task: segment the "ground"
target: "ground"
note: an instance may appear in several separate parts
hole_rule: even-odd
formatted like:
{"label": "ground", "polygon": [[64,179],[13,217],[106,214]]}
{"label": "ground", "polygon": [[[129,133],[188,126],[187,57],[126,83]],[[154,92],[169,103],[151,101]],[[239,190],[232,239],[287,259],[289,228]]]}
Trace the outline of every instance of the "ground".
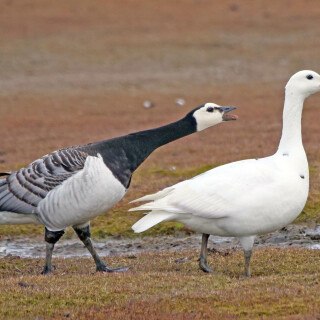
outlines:
{"label": "ground", "polygon": [[[14,170],[51,151],[65,146],[83,144],[161,125],[177,120],[193,108],[207,101],[237,106],[238,121],[225,123],[177,141],[154,152],[141,166],[134,175],[131,188],[124,199],[113,210],[92,221],[94,239],[112,236],[134,237],[130,227],[141,215],[127,212],[130,200],[180,181],[217,165],[246,158],[267,156],[276,151],[281,133],[281,119],[285,84],[291,75],[300,69],[312,69],[319,72],[320,32],[320,6],[316,0],[274,1],[215,1],[199,0],[159,1],[152,0],[94,1],[2,0],[0,6],[0,170]],[[232,301],[231,305],[245,308],[252,318],[316,318],[316,312],[319,272],[319,252],[301,249],[297,251],[283,250],[269,253],[269,249],[261,249],[255,258],[266,264],[266,255],[276,266],[295,257],[302,268],[280,274],[268,269],[249,281],[236,279],[228,274],[216,282],[216,278],[199,273],[193,260],[191,275],[168,269],[172,253],[162,253],[160,280],[168,275],[170,290],[164,287],[152,296],[153,318],[186,317],[193,314],[195,318],[209,317],[215,306],[220,306],[214,318],[238,318],[247,316],[241,313],[227,313],[226,301]],[[35,305],[39,305],[39,317],[62,317],[60,313],[47,310],[49,297],[58,295],[52,305],[57,305],[59,310],[68,309],[68,303],[61,300],[56,288],[59,282],[74,284],[68,289],[61,289],[60,295],[66,294],[74,310],[80,305],[89,318],[102,318],[103,309],[119,318],[133,317],[132,305],[144,310],[148,306],[147,299],[139,289],[130,289],[130,283],[147,282],[158,270],[155,261],[150,264],[145,275],[142,264],[151,257],[141,255],[139,268],[125,275],[93,275],[77,264],[75,259],[62,261],[55,277],[45,278],[36,276],[40,260],[21,260],[15,268],[16,257],[0,259],[1,287],[11,288],[4,292],[18,305],[1,305],[0,316],[9,318],[19,311],[26,318],[35,319]],[[303,116],[303,139],[310,166],[311,180],[310,196],[303,213],[296,222],[313,226],[320,222],[319,116],[320,94],[311,97],[306,101]],[[100,289],[111,299],[104,308],[96,304],[98,293],[84,302],[71,295],[78,289],[85,293],[85,286],[79,285],[80,276],[92,285],[91,292],[101,284],[103,277],[114,284]],[[40,238],[43,228],[34,226],[0,226],[0,240],[30,236]],[[150,236],[176,232],[184,227],[176,224],[162,225],[148,232]],[[292,314],[284,314],[281,302],[292,302]],[[184,306],[168,303],[176,293]],[[20,278],[35,287],[20,287],[16,285]],[[239,270],[240,255],[237,251],[232,259]],[[155,104],[153,108],[145,109],[142,102],[149,100]],[[264,290],[273,298],[257,301]],[[184,98],[187,105],[179,106],[174,103],[177,98]],[[126,283],[125,288],[118,291],[114,289],[117,282]],[[261,315],[253,312],[258,304],[266,313]],[[215,286],[225,282],[231,284],[219,286],[219,295],[214,294]],[[277,303],[281,306],[268,313],[268,307]],[[31,290],[38,292],[38,296],[28,299]],[[30,314],[21,307],[23,303],[30,306]],[[202,293],[198,295],[193,291],[197,285]],[[285,288],[279,289],[281,282],[287,280]],[[301,290],[302,294],[300,301],[295,300]],[[240,303],[238,297],[248,299]],[[74,237],[71,231],[66,237]]]}
{"label": "ground", "polygon": [[252,279],[242,278],[243,259],[241,251],[226,251],[210,253],[209,263],[219,274],[206,274],[199,270],[197,261],[198,253],[194,251],[183,251],[173,255],[167,252],[149,253],[110,258],[111,265],[132,265],[132,270],[125,273],[105,274],[94,273],[93,263],[87,259],[57,259],[57,269],[54,276],[40,276],[38,272],[42,262],[38,259],[19,259],[15,257],[3,258],[0,269],[1,273],[0,286],[5,289],[0,294],[1,308],[0,319],[166,319],[319,319],[320,290],[319,271],[320,256],[317,250],[293,249],[257,249],[252,259]]}

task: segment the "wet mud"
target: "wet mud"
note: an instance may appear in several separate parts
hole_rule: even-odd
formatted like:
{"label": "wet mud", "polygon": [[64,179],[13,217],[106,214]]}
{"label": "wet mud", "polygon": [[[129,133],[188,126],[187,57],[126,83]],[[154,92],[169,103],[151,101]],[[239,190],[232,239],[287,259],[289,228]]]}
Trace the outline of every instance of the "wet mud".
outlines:
{"label": "wet mud", "polygon": [[[144,237],[132,239],[125,238],[117,239],[111,237],[103,240],[95,240],[94,243],[98,253],[102,256],[129,254],[135,254],[144,252],[167,251],[199,250],[201,242],[201,235],[197,234],[187,235],[182,233],[174,236],[148,237]],[[311,228],[306,226],[290,225],[278,231],[261,236],[257,236],[255,242],[255,248],[267,247],[286,248],[290,247],[312,249],[320,249],[320,224]],[[39,239],[12,239],[8,238],[0,241],[0,258],[9,255],[19,256],[22,258],[37,258],[45,256],[45,243]],[[87,257],[91,256],[79,239],[73,239],[71,240],[62,240],[57,243],[54,252],[54,257],[63,257],[67,258],[76,257]],[[210,250],[237,250],[240,246],[236,238],[210,236],[208,246]]]}

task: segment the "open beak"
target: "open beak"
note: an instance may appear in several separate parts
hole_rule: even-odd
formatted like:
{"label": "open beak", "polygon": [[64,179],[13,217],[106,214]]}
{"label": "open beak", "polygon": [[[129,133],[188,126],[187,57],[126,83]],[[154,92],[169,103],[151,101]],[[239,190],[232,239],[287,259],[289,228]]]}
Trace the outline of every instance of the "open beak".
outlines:
{"label": "open beak", "polygon": [[237,120],[239,116],[231,114],[226,114],[233,110],[237,108],[233,106],[229,106],[231,107],[220,107],[221,111],[223,112],[223,116],[222,117],[223,121]]}

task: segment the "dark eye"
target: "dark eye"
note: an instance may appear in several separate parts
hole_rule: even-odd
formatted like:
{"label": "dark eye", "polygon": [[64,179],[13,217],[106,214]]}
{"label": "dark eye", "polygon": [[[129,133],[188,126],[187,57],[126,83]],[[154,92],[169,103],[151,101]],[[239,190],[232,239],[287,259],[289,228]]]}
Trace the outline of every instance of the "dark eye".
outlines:
{"label": "dark eye", "polygon": [[207,112],[213,112],[214,110],[214,108],[212,107],[208,107],[207,110]]}
{"label": "dark eye", "polygon": [[313,75],[310,74],[305,77],[309,80],[313,79]]}

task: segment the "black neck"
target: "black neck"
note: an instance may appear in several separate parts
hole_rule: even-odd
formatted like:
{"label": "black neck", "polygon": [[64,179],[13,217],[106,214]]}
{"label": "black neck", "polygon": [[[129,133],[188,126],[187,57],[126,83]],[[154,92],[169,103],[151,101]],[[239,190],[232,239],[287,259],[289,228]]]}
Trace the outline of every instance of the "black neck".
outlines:
{"label": "black neck", "polygon": [[196,131],[196,121],[189,113],[186,117],[176,122],[154,129],[133,133],[125,136],[103,141],[86,146],[87,151],[91,154],[101,154],[105,163],[113,173],[121,182],[125,187],[129,186],[132,173],[136,170],[139,165],[156,149],[170,142],[190,134]]}
{"label": "black neck", "polygon": [[132,142],[135,147],[136,151],[140,151],[134,154],[138,155],[137,159],[136,168],[156,149],[168,143],[176,140],[193,133],[196,131],[196,124],[194,118],[186,117],[178,121],[164,126],[131,134],[126,137]]}

